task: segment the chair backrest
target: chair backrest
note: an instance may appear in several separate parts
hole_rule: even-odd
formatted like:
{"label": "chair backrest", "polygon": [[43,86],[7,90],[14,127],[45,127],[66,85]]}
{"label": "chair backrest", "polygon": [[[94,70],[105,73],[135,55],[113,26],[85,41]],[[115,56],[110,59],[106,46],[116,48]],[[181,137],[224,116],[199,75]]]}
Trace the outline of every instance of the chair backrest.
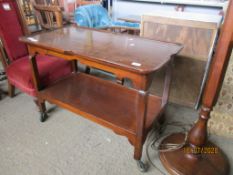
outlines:
{"label": "chair backrest", "polygon": [[90,4],[92,5],[87,5],[81,6],[75,10],[74,19],[78,26],[93,28],[105,28],[109,26],[111,22],[111,18],[108,15],[108,13],[106,9],[100,5],[94,4]]}
{"label": "chair backrest", "polygon": [[11,62],[16,60],[28,54],[28,51],[26,45],[19,41],[19,37],[24,35],[22,26],[21,25],[20,20],[20,15],[18,10],[16,1],[14,0],[1,0],[0,3],[0,37],[3,43],[4,47]]}
{"label": "chair backrest", "polygon": [[42,28],[47,29],[52,29],[61,28],[63,25],[63,21],[61,8],[59,6],[53,5],[43,5],[33,4],[34,10],[35,8],[35,13],[37,17]]}

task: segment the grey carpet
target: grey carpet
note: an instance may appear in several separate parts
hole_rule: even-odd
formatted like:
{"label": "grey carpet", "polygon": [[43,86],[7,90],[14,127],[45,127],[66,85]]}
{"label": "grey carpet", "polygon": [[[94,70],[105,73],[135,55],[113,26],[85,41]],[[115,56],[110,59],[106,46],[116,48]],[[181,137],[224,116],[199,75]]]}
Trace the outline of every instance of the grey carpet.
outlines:
{"label": "grey carpet", "polygon": [[[133,156],[133,148],[125,137],[114,134],[112,131],[65,110],[57,108],[52,105],[47,105],[50,111],[48,120],[44,123],[39,122],[39,115],[31,97],[21,93],[17,93],[17,97],[11,98],[5,96],[0,102],[0,174],[3,175],[90,175],[134,175],[144,174],[138,171]],[[197,117],[197,112],[191,109],[169,104],[166,114],[169,121],[180,121],[184,123],[192,123]],[[211,139],[221,147],[226,153],[232,165],[233,159],[232,140],[227,139],[211,135]],[[162,171],[166,172],[159,160],[156,152],[149,151],[153,161]],[[146,175],[160,175],[161,173],[151,166]],[[3,81],[0,85],[0,89],[6,89]],[[147,160],[144,148],[143,160]]]}

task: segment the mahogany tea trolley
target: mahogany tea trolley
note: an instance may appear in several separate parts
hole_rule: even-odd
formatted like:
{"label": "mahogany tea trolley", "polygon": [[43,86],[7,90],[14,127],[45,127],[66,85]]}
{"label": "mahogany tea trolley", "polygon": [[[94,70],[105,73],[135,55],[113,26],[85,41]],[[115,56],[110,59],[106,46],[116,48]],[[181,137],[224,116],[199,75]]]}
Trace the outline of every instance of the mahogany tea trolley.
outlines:
{"label": "mahogany tea trolley", "polygon": [[[141,171],[146,171],[146,165],[140,160],[142,154],[143,144],[150,129],[154,121],[157,121],[162,114],[167,103],[169,91],[169,86],[171,78],[171,65],[172,57],[180,51],[182,46],[176,44],[146,39],[135,36],[128,35],[112,34],[112,33],[81,28],[74,26],[69,26],[56,30],[20,38],[21,41],[27,44],[31,57],[30,56],[34,83],[37,89],[37,93],[42,117],[46,118],[45,101],[55,104],[71,111],[97,123],[111,129],[116,133],[127,137],[129,141],[134,147],[134,157]],[[36,54],[51,55],[72,61],[75,68],[73,73],[65,78],[54,83],[47,87],[42,86],[38,77],[39,74],[36,62]],[[90,67],[99,69],[112,73],[117,77],[115,82],[104,80],[85,73],[78,72],[76,63],[77,61]],[[166,74],[164,82],[164,91],[162,97],[156,96],[149,93],[149,88],[153,78],[154,73],[164,67],[166,68]],[[124,78],[130,79],[133,82],[131,87],[124,85]]]}

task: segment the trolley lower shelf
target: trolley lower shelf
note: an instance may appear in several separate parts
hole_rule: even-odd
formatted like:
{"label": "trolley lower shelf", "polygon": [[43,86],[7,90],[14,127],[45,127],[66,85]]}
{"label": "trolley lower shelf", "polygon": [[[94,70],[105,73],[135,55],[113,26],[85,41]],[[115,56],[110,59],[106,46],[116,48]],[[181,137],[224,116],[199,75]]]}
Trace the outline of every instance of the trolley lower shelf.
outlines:
{"label": "trolley lower shelf", "polygon": [[[82,73],[77,73],[57,82],[49,87],[39,92],[39,97],[44,100],[48,101],[71,111],[95,122],[99,124],[112,129],[116,132],[125,136],[132,137],[136,135],[136,127],[138,100],[137,100],[139,91],[132,89],[104,80]],[[147,112],[145,123],[145,131],[149,130],[153,122],[159,115],[162,109],[161,106],[161,98],[153,95],[149,95],[148,99]],[[129,139],[133,142],[134,139]]]}

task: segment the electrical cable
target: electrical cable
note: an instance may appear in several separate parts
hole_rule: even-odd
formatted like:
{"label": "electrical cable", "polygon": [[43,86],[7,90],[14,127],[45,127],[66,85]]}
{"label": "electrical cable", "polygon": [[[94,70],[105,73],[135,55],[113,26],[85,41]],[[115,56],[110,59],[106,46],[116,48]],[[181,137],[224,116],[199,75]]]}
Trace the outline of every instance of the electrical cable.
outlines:
{"label": "electrical cable", "polygon": [[[186,144],[188,136],[188,133],[189,129],[193,126],[190,124],[184,124],[180,122],[176,121],[168,123],[166,123],[162,124],[164,125],[162,126],[158,123],[157,122],[155,123],[154,124],[153,130],[149,134],[146,146],[146,152],[147,158],[150,164],[156,169],[163,175],[166,175],[163,171],[156,166],[151,159],[150,155],[149,154],[149,148],[158,152],[167,152],[176,150],[181,148]],[[172,134],[174,134],[174,132],[165,133],[165,131],[168,126],[178,127],[182,129],[182,131],[185,135],[185,137],[182,143],[177,144],[171,143],[161,144],[162,140],[168,136]]]}

